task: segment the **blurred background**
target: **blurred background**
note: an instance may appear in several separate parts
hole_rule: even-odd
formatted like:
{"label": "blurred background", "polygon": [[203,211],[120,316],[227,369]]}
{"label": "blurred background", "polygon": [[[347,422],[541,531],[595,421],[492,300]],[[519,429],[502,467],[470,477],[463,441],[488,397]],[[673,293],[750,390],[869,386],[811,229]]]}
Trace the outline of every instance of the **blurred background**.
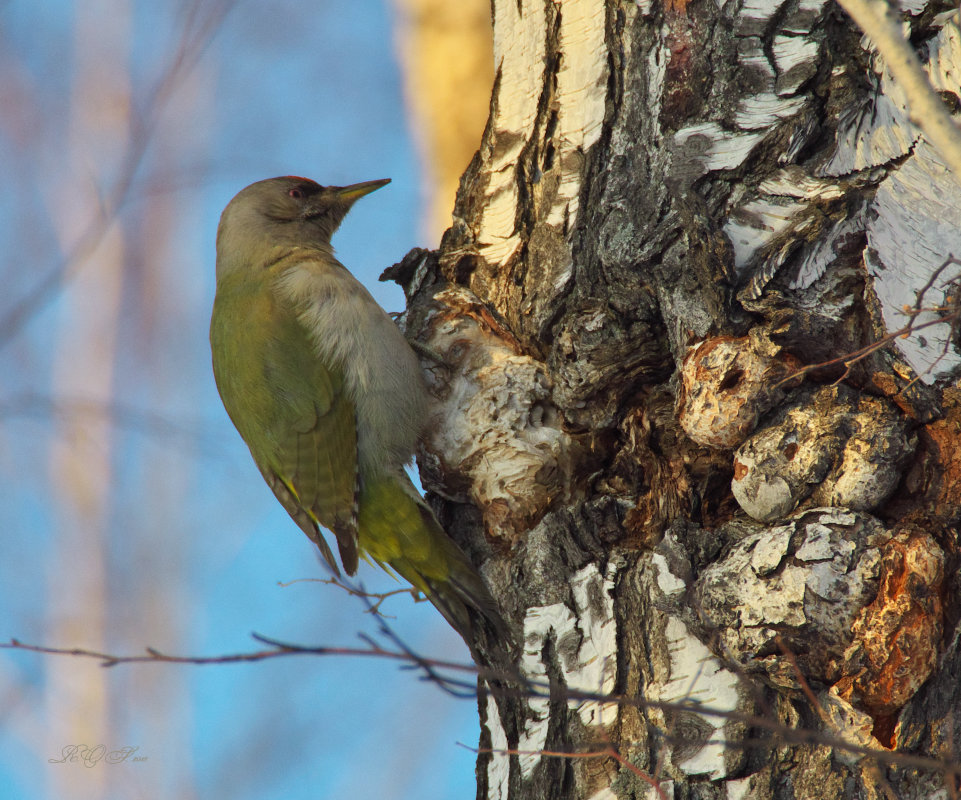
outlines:
{"label": "blurred background", "polygon": [[[358,634],[378,631],[362,603],[334,587],[296,579],[327,577],[314,548],[275,502],[220,405],[210,370],[207,328],[214,289],[214,239],[219,213],[238,189],[261,178],[294,173],[335,185],[390,176],[394,183],[358,203],[334,241],[341,259],[391,312],[403,309],[403,293],[376,277],[414,246],[436,247],[450,219],[457,179],[481,141],[492,81],[489,0],[404,0],[345,3],[287,0],[268,4],[228,0],[10,0],[0,3],[0,507],[0,639],[133,655],[150,646],[167,653],[211,656],[259,649],[250,632],[307,645],[359,645]],[[474,755],[455,743],[477,744],[476,704],[452,698],[393,664],[366,659],[293,657],[242,665],[123,664],[106,670],[93,660],[4,650],[0,652],[0,785],[7,800],[58,798],[448,798],[474,795]],[[397,632],[422,655],[467,662],[467,650],[430,606],[398,595],[383,606]],[[138,750],[121,764],[51,763],[70,745]],[[399,584],[364,565],[360,577],[370,591],[389,591]]]}

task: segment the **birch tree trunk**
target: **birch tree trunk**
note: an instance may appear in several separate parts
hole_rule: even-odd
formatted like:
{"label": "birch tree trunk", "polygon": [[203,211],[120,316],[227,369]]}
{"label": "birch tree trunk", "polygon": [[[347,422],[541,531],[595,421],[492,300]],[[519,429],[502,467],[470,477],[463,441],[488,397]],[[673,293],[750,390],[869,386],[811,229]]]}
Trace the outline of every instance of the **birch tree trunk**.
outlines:
{"label": "birch tree trunk", "polygon": [[[461,182],[453,223],[437,252],[414,251],[390,273],[409,290],[408,333],[440,358],[428,366],[437,411],[420,465],[445,525],[479,564],[521,645],[509,667],[556,688],[549,699],[493,691],[482,698],[478,798],[502,798],[819,798],[954,796],[956,777],[923,763],[892,762],[838,744],[951,760],[961,750],[957,583],[961,402],[953,381],[959,362],[956,324],[933,323],[855,359],[844,357],[913,322],[915,329],[955,308],[961,251],[961,187],[909,119],[908,100],[891,79],[881,58],[838,7],[825,0],[645,0],[494,0],[495,77],[489,122],[479,151]],[[904,0],[904,29],[946,103],[958,108],[961,49],[956,10],[944,3]],[[617,704],[565,699],[563,689],[617,695]],[[596,750],[610,742],[621,759],[547,756]]]}

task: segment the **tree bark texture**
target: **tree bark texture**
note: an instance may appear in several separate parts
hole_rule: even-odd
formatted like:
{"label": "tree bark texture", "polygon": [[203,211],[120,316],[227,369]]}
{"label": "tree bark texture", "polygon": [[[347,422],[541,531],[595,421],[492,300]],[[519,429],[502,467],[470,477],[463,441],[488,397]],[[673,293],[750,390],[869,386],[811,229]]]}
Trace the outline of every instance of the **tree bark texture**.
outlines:
{"label": "tree bark texture", "polygon": [[[436,407],[420,465],[442,520],[479,566],[517,636],[511,665],[487,647],[493,664],[556,688],[548,698],[498,690],[481,696],[482,746],[478,772],[480,798],[786,798],[953,797],[955,779],[936,768],[846,750],[837,743],[949,760],[961,753],[957,582],[961,403],[954,378],[959,362],[956,324],[933,323],[854,359],[844,357],[907,325],[933,321],[957,305],[961,227],[960,185],[908,118],[909,101],[885,72],[883,60],[837,6],[824,0],[676,0],[667,3],[588,0],[495,0],[494,9],[495,84],[484,142],[461,182],[453,224],[437,252],[414,251],[389,273],[408,290],[407,333],[423,347]],[[914,0],[901,4],[906,33],[944,101],[958,108],[961,53],[956,7]],[[586,752],[610,743],[622,757],[564,758],[544,754]],[[563,696],[563,689],[619,696],[618,704]]]}

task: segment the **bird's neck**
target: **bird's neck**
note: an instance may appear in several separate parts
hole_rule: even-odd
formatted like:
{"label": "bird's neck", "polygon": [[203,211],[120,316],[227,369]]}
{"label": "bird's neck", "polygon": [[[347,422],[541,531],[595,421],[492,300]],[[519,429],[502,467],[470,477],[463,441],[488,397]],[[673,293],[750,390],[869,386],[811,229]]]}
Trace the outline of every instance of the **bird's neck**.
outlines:
{"label": "bird's neck", "polygon": [[328,265],[343,268],[335,258],[333,247],[328,243],[319,242],[306,245],[297,245],[277,244],[259,251],[255,257],[238,262],[217,261],[217,279],[218,289],[239,288],[249,284],[260,285],[264,279],[278,278],[294,267],[304,265],[307,269],[322,270]]}

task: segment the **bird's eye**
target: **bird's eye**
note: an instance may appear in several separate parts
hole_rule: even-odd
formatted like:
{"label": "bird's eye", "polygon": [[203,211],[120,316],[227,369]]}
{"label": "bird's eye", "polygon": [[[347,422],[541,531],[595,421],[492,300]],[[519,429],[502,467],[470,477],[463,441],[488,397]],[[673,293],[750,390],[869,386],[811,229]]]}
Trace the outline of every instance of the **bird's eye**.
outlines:
{"label": "bird's eye", "polygon": [[304,196],[304,192],[299,187],[294,187],[289,190],[288,194],[291,198],[298,199],[302,199]]}

